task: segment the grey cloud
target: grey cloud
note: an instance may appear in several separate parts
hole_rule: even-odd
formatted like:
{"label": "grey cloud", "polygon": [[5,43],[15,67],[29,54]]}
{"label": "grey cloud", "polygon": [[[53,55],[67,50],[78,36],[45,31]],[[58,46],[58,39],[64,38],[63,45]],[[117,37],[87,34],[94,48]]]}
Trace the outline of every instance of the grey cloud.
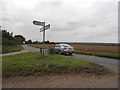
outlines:
{"label": "grey cloud", "polygon": [[95,16],[93,16],[89,18],[85,17],[84,17],[79,21],[72,21],[67,23],[67,25],[72,27],[79,28],[89,27],[90,28],[94,28],[98,26],[103,22],[104,22],[103,18],[102,17],[98,19],[96,18],[95,20]]}
{"label": "grey cloud", "polygon": [[92,20],[88,20],[84,19],[86,20],[78,21],[74,22],[76,21],[71,22],[73,21],[67,23],[68,27],[70,27],[74,30],[79,29],[80,30],[87,27],[92,28],[98,27],[97,26],[98,24],[94,22],[90,21]]}
{"label": "grey cloud", "polygon": [[49,1],[51,2],[47,1],[49,2],[41,2],[37,3],[35,8],[33,9],[39,10],[43,10],[47,9],[60,7],[62,5],[62,1],[51,1],[53,2]]}
{"label": "grey cloud", "polygon": [[82,34],[79,32],[72,32],[71,35],[74,36],[78,36]]}
{"label": "grey cloud", "polygon": [[7,17],[2,17],[2,21],[4,22],[8,22],[12,20],[11,19]]}
{"label": "grey cloud", "polygon": [[105,42],[109,42],[114,41],[112,42],[117,42],[118,38],[116,35],[117,34],[112,34],[108,32],[107,33],[97,34],[91,34],[88,36],[84,37],[85,40],[93,41],[97,41],[98,43],[98,41]]}
{"label": "grey cloud", "polygon": [[86,26],[87,22],[86,24],[86,21],[82,20],[84,21],[78,21],[80,22],[76,21],[72,21],[67,23],[68,26],[73,27],[77,27],[75,28],[79,27],[83,27]]}
{"label": "grey cloud", "polygon": [[109,3],[101,2],[102,3],[95,2],[97,3],[93,3],[92,7],[94,8],[90,11],[92,11],[92,15],[86,17],[86,16],[81,17],[83,18],[79,18],[82,20],[68,22],[69,27],[70,26],[82,28],[82,27],[86,27],[93,28],[101,26],[104,27],[106,23],[107,25],[110,24],[112,22],[117,22],[115,20],[118,18],[114,18],[112,17],[117,16],[116,11],[117,13],[117,5],[116,4],[112,2],[107,2]]}
{"label": "grey cloud", "polygon": [[72,21],[70,22],[66,22],[68,23],[63,26],[57,26],[53,27],[53,29],[51,30],[56,31],[76,31],[76,29],[79,29],[86,26],[86,23],[84,21],[76,22],[78,21],[74,22],[76,21]]}
{"label": "grey cloud", "polygon": [[[36,6],[34,8],[30,9],[26,9],[20,8],[22,9],[11,8],[7,3],[4,7],[4,13],[3,18],[2,18],[4,22],[5,28],[8,28],[8,30],[12,30],[14,34],[21,34],[25,36],[28,39],[38,40],[42,40],[42,33],[39,32],[39,28],[41,27],[35,26],[31,23],[34,19],[41,20],[45,20],[46,22],[50,22],[51,26],[50,31],[49,30],[46,34],[46,36],[48,40],[59,41],[65,40],[66,41],[107,41],[112,42],[116,41],[116,35],[118,34],[117,27],[117,20],[116,16],[117,16],[116,6],[112,3],[95,3],[93,4],[91,9],[86,10],[81,11],[80,12],[78,8],[72,8],[72,4],[71,3],[71,8],[74,10],[70,10],[67,6],[63,8],[62,7],[62,6],[64,2],[60,1],[55,1],[51,2],[41,2],[43,3],[38,2]],[[56,13],[59,13],[61,15],[56,18]],[[67,35],[66,39],[63,34],[65,34]],[[69,15],[66,11],[70,12]],[[78,15],[75,16],[76,12]],[[55,38],[59,36],[60,38]],[[59,10],[61,10],[60,13],[59,12]],[[60,24],[63,23],[65,24]]]}
{"label": "grey cloud", "polygon": [[62,2],[58,1],[54,1],[56,2],[49,2],[48,4],[51,6],[58,6],[62,5]]}
{"label": "grey cloud", "polygon": [[65,31],[71,31],[71,28],[67,27],[56,27],[58,26],[54,27],[50,30],[55,31],[60,31],[58,32]]}
{"label": "grey cloud", "polygon": [[76,29],[81,28],[84,26],[84,23],[80,22],[82,23],[74,22],[69,22],[63,26],[55,26],[51,29],[54,31],[66,31],[64,32],[72,31],[76,31]]}

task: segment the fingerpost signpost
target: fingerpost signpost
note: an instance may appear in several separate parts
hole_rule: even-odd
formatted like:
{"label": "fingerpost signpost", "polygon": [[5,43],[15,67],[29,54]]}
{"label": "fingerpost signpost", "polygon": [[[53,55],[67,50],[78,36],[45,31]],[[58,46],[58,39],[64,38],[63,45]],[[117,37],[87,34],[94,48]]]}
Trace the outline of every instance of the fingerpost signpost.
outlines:
{"label": "fingerpost signpost", "polygon": [[34,19],[33,24],[35,25],[42,26],[44,27],[40,28],[40,32],[43,32],[43,50],[42,54],[44,57],[44,50],[45,38],[45,31],[50,28],[50,24],[46,25],[45,26],[45,22],[35,21]]}

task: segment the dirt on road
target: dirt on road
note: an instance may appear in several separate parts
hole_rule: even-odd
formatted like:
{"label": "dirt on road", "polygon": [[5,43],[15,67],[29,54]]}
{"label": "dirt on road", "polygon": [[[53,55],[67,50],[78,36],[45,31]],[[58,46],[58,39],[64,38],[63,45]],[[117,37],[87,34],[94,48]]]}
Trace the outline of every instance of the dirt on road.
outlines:
{"label": "dirt on road", "polygon": [[107,75],[100,75],[88,74],[82,73],[80,74],[75,74],[59,75],[43,76],[35,76],[23,77],[19,77],[3,78],[3,88],[118,88],[118,76],[117,74]]}

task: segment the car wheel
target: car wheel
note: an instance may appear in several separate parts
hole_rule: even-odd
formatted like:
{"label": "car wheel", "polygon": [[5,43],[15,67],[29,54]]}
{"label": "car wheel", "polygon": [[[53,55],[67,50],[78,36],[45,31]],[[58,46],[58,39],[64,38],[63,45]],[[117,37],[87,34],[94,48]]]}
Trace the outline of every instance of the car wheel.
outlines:
{"label": "car wheel", "polygon": [[62,53],[60,50],[59,52],[60,56]]}
{"label": "car wheel", "polygon": [[72,53],[69,53],[69,55],[72,55]]}

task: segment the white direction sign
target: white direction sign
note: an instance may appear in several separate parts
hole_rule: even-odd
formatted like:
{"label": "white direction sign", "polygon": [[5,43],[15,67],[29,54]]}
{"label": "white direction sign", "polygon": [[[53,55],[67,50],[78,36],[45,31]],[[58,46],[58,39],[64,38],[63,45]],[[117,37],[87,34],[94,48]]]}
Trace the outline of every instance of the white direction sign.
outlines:
{"label": "white direction sign", "polygon": [[34,19],[33,23],[34,25],[45,26],[45,22],[35,21]]}
{"label": "white direction sign", "polygon": [[45,30],[50,28],[50,24],[49,24],[45,26],[40,29],[40,33],[41,32]]}

